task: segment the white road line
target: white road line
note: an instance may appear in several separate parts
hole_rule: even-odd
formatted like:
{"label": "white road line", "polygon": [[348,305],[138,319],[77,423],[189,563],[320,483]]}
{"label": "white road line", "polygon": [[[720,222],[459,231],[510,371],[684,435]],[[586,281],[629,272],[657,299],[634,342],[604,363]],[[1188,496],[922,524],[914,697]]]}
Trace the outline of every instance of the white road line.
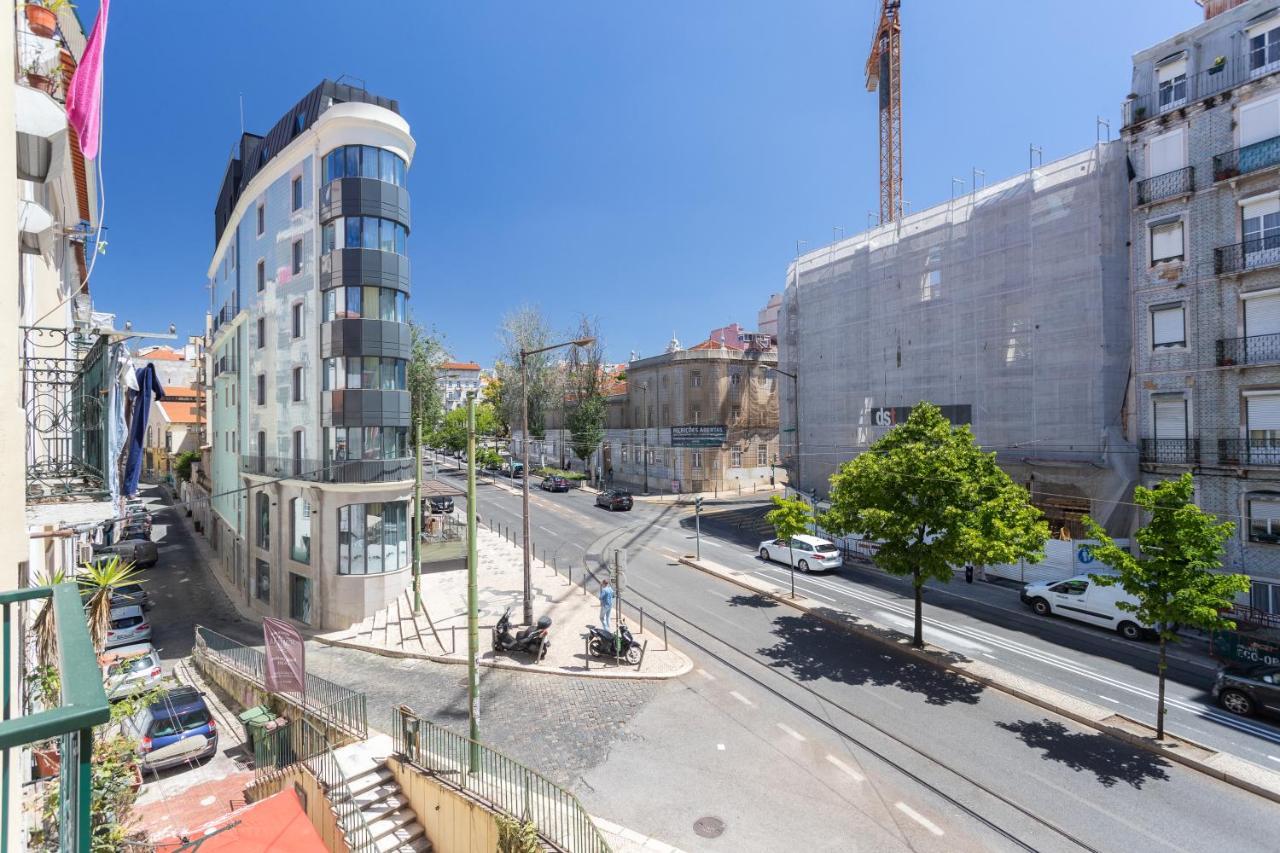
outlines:
{"label": "white road line", "polygon": [[836,599],[827,596],[809,589],[802,587],[798,587],[806,597],[810,596],[822,599],[832,603],[836,603]]}
{"label": "white road line", "polygon": [[730,695],[747,706],[754,707],[755,703],[737,691],[730,691]]}
{"label": "white road line", "polygon": [[940,836],[944,835],[944,831],[935,824],[909,806],[900,801],[894,804],[897,809],[912,819],[936,836]]}
{"label": "white road line", "polygon": [[998,658],[994,655],[990,653],[986,652],[979,653],[983,656],[987,657],[994,660]]}
{"label": "white road line", "polygon": [[865,777],[859,772],[831,754],[826,754],[826,760],[858,782],[865,781]]}
{"label": "white road line", "polygon": [[724,547],[722,544],[711,540],[703,540],[704,544],[710,545],[714,547]]}
{"label": "white road line", "polygon": [[806,741],[807,739],[803,734],[780,722],[775,724],[779,729],[793,738],[799,741]]}
{"label": "white road line", "polygon": [[726,748],[724,744],[720,743],[721,744],[717,744],[717,750],[720,751],[725,751]]}
{"label": "white road line", "polygon": [[1280,757],[1268,754],[1267,757],[1268,759],[1273,761],[1280,762]]}
{"label": "white road line", "polygon": [[1121,704],[1118,700],[1108,696],[1100,694],[1098,694],[1098,698],[1107,701],[1117,704]]}
{"label": "white road line", "polygon": [[549,534],[554,535],[558,535],[556,532],[542,525],[538,525],[539,529]]}
{"label": "white road line", "polygon": [[716,680],[716,677],[708,672],[702,668],[698,668],[697,672],[707,680]]}

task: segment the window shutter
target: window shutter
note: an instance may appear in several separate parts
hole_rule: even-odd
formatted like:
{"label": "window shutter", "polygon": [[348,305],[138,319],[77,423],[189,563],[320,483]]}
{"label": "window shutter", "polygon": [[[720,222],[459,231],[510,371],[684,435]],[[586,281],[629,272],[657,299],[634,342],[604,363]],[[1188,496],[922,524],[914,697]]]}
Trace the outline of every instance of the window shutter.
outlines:
{"label": "window shutter", "polygon": [[1183,398],[1173,400],[1158,400],[1154,402],[1155,426],[1155,439],[1174,439],[1185,440],[1187,436],[1186,409],[1186,402]]}
{"label": "window shutter", "polygon": [[1261,430],[1280,430],[1280,395],[1256,395],[1247,398],[1248,428],[1249,432]]}
{"label": "window shutter", "polygon": [[1245,334],[1250,337],[1262,335],[1280,334],[1280,294],[1261,297],[1257,297],[1244,300],[1245,326]]}
{"label": "window shutter", "polygon": [[[1280,521],[1280,499],[1250,499],[1249,506],[1249,517],[1254,520],[1269,520],[1273,522]],[[1278,526],[1273,524],[1273,528]]]}
{"label": "window shutter", "polygon": [[1152,310],[1152,316],[1153,336],[1152,343],[1155,347],[1185,344],[1184,310],[1182,306],[1177,306]]}
{"label": "window shutter", "polygon": [[1151,228],[1151,258],[1153,262],[1161,260],[1179,257],[1184,254],[1183,245],[1183,227],[1181,221],[1155,227]]}
{"label": "window shutter", "polygon": [[1275,28],[1280,27],[1280,19],[1273,14],[1260,21],[1255,22],[1246,27],[1246,38],[1252,38],[1264,34]]}
{"label": "window shutter", "polygon": [[1247,202],[1242,207],[1242,219],[1259,218],[1268,214],[1276,213],[1280,212],[1280,197],[1273,197]]}
{"label": "window shutter", "polygon": [[1185,74],[1187,63],[1185,57],[1163,64],[1157,68],[1157,79],[1158,83],[1163,83]]}
{"label": "window shutter", "polygon": [[1153,138],[1148,145],[1148,178],[1172,172],[1185,167],[1185,152],[1182,129],[1180,128]]}
{"label": "window shutter", "polygon": [[1245,146],[1275,137],[1280,135],[1280,98],[1272,98],[1258,102],[1242,104],[1239,109],[1240,146]]}

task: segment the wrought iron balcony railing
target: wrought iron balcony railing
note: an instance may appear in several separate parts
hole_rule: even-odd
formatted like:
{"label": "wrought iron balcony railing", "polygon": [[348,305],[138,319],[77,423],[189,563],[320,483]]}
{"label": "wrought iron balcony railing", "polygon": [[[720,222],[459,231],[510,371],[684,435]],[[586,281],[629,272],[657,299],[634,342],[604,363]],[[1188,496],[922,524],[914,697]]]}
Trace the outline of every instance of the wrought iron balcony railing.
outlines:
{"label": "wrought iron balcony railing", "polygon": [[1213,157],[1213,171],[1214,181],[1221,181],[1267,168],[1280,165],[1280,135],[1219,154]]}
{"label": "wrought iron balcony railing", "polygon": [[1220,247],[1214,250],[1214,268],[1217,275],[1231,274],[1273,266],[1280,264],[1280,233],[1243,241],[1243,242]]}
{"label": "wrought iron balcony railing", "polygon": [[240,471],[244,473],[328,483],[376,483],[412,480],[414,476],[414,458],[410,457],[386,459],[363,459],[331,461],[250,455],[242,455],[240,462]]}
{"label": "wrought iron balcony railing", "polygon": [[1275,363],[1280,362],[1280,334],[1268,334],[1230,339],[1219,339],[1216,343],[1216,360],[1218,366]]}
{"label": "wrought iron balcony railing", "polygon": [[1235,465],[1266,466],[1280,466],[1280,439],[1238,438],[1219,439],[1219,463]]}
{"label": "wrought iron balcony railing", "polygon": [[1214,66],[1195,74],[1188,75],[1182,83],[1169,87],[1162,93],[1159,86],[1154,90],[1125,101],[1122,110],[1124,126],[1129,126],[1180,108],[1196,100],[1206,98],[1238,85],[1247,79],[1244,75],[1245,63],[1241,60],[1229,61],[1220,66]]}
{"label": "wrought iron balcony railing", "polygon": [[1194,438],[1184,439],[1140,439],[1140,461],[1149,463],[1179,465],[1191,465],[1198,464],[1200,459],[1199,439]]}
{"label": "wrought iron balcony railing", "polygon": [[1194,188],[1194,168],[1189,166],[1140,181],[1137,186],[1137,204],[1142,205],[1192,192]]}

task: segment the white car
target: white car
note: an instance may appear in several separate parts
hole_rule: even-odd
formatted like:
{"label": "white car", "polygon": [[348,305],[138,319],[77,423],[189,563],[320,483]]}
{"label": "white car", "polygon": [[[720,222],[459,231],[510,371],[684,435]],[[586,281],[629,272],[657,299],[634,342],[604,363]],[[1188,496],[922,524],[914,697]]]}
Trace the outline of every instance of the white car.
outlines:
{"label": "white car", "polygon": [[109,700],[122,698],[151,689],[161,682],[162,672],[158,655],[149,643],[140,643],[111,649],[100,656],[104,680],[104,687]]}
{"label": "white car", "polygon": [[1117,607],[1117,601],[1135,605],[1137,600],[1130,596],[1118,585],[1102,586],[1087,575],[1079,575],[1064,580],[1028,583],[1020,594],[1021,600],[1037,614],[1044,616],[1056,615],[1116,631],[1126,639],[1139,640],[1151,635],[1151,627],[1141,623],[1133,613]]}
{"label": "white car", "polygon": [[151,637],[151,628],[141,608],[135,605],[110,609],[110,621],[104,648],[108,649],[121,646],[147,642]]}
{"label": "white car", "polygon": [[839,569],[844,562],[838,547],[826,540],[811,535],[797,535],[789,542],[784,538],[772,539],[761,542],[758,551],[761,559],[788,564],[789,560],[794,559],[794,567],[802,572],[824,569]]}

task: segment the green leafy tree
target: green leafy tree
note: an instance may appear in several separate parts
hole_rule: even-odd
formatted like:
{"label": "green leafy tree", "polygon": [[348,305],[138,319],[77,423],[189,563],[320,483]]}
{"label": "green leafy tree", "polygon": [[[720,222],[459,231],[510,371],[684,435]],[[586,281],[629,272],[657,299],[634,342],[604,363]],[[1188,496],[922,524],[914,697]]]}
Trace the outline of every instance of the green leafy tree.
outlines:
{"label": "green leafy tree", "polygon": [[791,596],[795,597],[795,586],[794,567],[795,563],[792,539],[797,535],[805,533],[815,518],[808,503],[800,499],[788,499],[775,494],[771,499],[775,508],[766,513],[765,521],[774,527],[776,538],[787,540],[791,568]]}
{"label": "green leafy tree", "polygon": [[437,430],[444,415],[443,393],[438,382],[438,372],[446,357],[441,337],[432,330],[427,329],[415,323],[410,323],[411,352],[407,367],[407,383],[411,401],[410,445],[417,441],[419,421],[421,422],[424,441]]}
{"label": "green leafy tree", "polygon": [[[465,450],[467,443],[467,407],[460,407],[449,412],[445,415],[436,435],[441,446],[452,452],[459,452]],[[490,404],[485,403],[476,405],[476,431],[478,436],[495,435],[497,428],[497,419],[493,408]]]}
{"label": "green leafy tree", "polygon": [[191,450],[180,453],[176,458],[174,465],[175,476],[179,482],[185,482],[190,480],[191,469],[193,463],[199,460],[200,454],[198,451]]}
{"label": "green leafy tree", "polygon": [[570,445],[576,457],[587,465],[604,437],[606,406],[603,392],[604,380],[604,344],[599,331],[598,322],[584,315],[580,319],[577,327],[567,337],[578,340],[592,338],[595,342],[583,347],[571,347],[568,352],[563,395],[566,404],[565,423],[570,433]]}
{"label": "green leafy tree", "polygon": [[880,544],[876,562],[890,574],[911,577],[914,590],[914,646],[922,647],[922,589],[929,579],[950,582],[954,567],[969,562],[981,565],[997,565],[1023,559],[1034,562],[1042,558],[1048,528],[1037,509],[1030,505],[1027,491],[1013,482],[996,463],[995,454],[982,451],[967,426],[954,427],[935,405],[925,402],[916,405],[906,422],[895,427],[831,477],[830,510],[820,518],[823,528],[839,535],[856,533]]}
{"label": "green leafy tree", "polygon": [[1102,586],[1120,586],[1135,602],[1118,601],[1116,606],[1157,632],[1159,645],[1158,674],[1157,739],[1164,738],[1166,660],[1167,643],[1178,641],[1178,626],[1192,626],[1206,631],[1234,629],[1235,623],[1221,614],[1231,606],[1236,595],[1250,588],[1248,576],[1218,573],[1224,543],[1234,532],[1234,523],[1220,521],[1193,504],[1194,482],[1191,473],[1184,473],[1179,479],[1162,482],[1151,488],[1138,486],[1133,499],[1151,518],[1134,536],[1142,556],[1135,556],[1115,544],[1102,527],[1087,516],[1083,520],[1089,535],[1100,543],[1092,549],[1099,560],[1117,571],[1114,575],[1096,574],[1089,577]]}
{"label": "green leafy tree", "polygon": [[510,421],[508,420],[507,387],[501,376],[509,374],[509,369],[504,362],[498,361],[495,366],[495,371],[490,380],[482,385],[480,398],[482,402],[491,406],[495,415],[496,425],[495,435],[502,437],[510,436]]}

